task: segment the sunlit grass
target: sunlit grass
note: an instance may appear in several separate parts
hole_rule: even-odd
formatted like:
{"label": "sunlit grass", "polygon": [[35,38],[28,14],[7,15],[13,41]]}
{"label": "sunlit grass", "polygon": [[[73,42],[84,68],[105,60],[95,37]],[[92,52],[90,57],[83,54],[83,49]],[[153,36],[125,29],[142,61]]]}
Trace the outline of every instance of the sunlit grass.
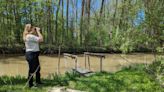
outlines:
{"label": "sunlit grass", "polygon": [[105,73],[97,73],[96,75],[89,77],[77,78],[77,80],[75,81],[70,81],[69,83],[69,87],[81,90],[85,90],[91,92],[118,92],[122,91],[129,92],[138,92],[142,91],[147,92],[160,92],[162,91],[162,87],[159,86],[151,77],[151,76],[144,71],[130,70],[124,69],[126,70],[123,70],[113,74]]}

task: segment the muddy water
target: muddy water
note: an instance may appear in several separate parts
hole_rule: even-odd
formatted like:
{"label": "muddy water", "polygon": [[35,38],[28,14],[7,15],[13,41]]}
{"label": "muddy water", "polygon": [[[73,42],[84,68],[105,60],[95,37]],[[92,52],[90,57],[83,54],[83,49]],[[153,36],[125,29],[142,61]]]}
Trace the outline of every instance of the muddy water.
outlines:
{"label": "muddy water", "polygon": [[[151,54],[135,53],[129,55],[117,54],[106,54],[106,58],[104,59],[103,60],[103,70],[111,72],[115,72],[119,70],[124,66],[126,66],[137,63],[148,63],[148,64],[153,62],[154,58],[155,57]],[[14,76],[19,75],[23,76],[27,76],[28,69],[28,65],[26,61],[24,56],[18,55],[8,55],[4,57],[5,56],[0,55],[0,76],[5,75]],[[57,72],[58,61],[58,57],[54,55],[55,56],[49,56],[42,55],[38,58],[40,59],[41,69],[41,73],[42,77],[46,77]],[[62,57],[61,56],[60,71],[62,74],[66,71],[74,67],[74,60],[67,58],[69,59],[65,59]],[[90,63],[92,72],[93,71],[99,71],[100,67],[100,59],[96,57],[90,57]],[[80,67],[84,68],[85,66],[85,59],[83,55],[78,55],[78,67]]]}

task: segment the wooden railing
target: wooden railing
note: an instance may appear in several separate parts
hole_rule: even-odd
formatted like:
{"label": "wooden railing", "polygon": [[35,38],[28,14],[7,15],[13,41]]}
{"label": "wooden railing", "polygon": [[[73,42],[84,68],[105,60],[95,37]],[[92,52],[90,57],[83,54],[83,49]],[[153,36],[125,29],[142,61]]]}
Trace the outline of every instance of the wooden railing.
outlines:
{"label": "wooden railing", "polygon": [[66,61],[67,63],[67,57],[72,58],[74,61],[75,67],[73,68],[77,69],[77,55],[70,54],[66,53],[63,54]]}
{"label": "wooden railing", "polygon": [[84,52],[85,60],[85,68],[87,68],[87,57],[88,59],[88,66],[90,71],[90,56],[92,56],[100,58],[100,73],[103,69],[102,68],[103,66],[102,59],[106,57],[105,56],[104,54],[96,53]]}

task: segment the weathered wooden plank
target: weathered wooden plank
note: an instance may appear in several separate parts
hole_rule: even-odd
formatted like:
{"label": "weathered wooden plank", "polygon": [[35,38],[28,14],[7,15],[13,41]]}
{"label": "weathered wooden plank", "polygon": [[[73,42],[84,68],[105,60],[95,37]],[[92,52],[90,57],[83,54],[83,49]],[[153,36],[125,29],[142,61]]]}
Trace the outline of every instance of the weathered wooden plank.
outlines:
{"label": "weathered wooden plank", "polygon": [[69,53],[65,53],[62,55],[70,57],[75,59],[76,57],[77,59],[77,55],[67,54]]}
{"label": "weathered wooden plank", "polygon": [[96,53],[84,52],[85,55],[96,56],[97,57],[101,57],[105,58],[105,55],[104,54]]}
{"label": "weathered wooden plank", "polygon": [[93,74],[93,72],[87,69],[79,68],[74,69],[72,70],[78,73],[83,76],[89,76]]}
{"label": "weathered wooden plank", "polygon": [[74,70],[82,74],[90,73],[91,71],[87,69],[79,68],[78,68],[74,69]]}

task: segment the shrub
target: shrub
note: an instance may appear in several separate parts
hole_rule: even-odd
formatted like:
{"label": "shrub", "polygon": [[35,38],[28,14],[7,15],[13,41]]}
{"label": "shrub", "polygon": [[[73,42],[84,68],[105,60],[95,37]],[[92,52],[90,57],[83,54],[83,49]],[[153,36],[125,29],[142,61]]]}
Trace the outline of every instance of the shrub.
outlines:
{"label": "shrub", "polygon": [[162,86],[164,86],[163,82],[164,84],[164,79],[163,81],[164,77],[164,58],[160,57],[162,58],[159,58],[150,65],[147,67],[147,71],[158,83]]}

